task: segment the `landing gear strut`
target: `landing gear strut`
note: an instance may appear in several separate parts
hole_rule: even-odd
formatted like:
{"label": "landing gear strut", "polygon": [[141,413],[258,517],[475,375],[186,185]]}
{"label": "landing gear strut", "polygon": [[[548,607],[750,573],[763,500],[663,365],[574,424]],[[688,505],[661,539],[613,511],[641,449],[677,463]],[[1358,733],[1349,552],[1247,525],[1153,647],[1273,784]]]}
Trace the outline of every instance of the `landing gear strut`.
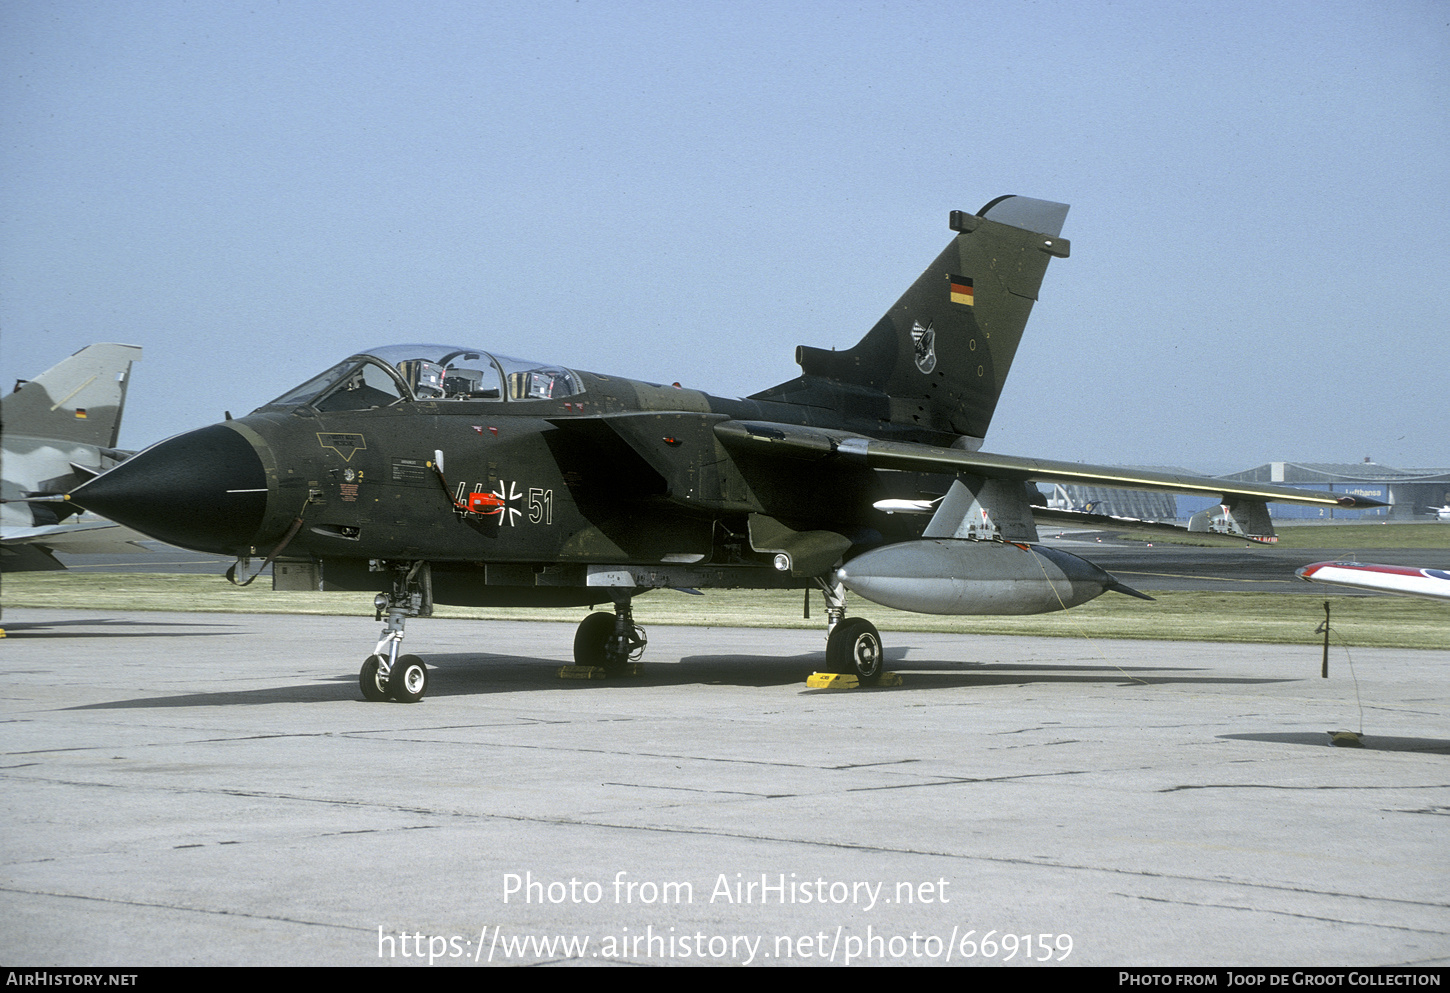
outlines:
{"label": "landing gear strut", "polygon": [[822,582],[821,586],[825,597],[828,617],[827,634],[827,670],[832,673],[855,675],[861,685],[872,685],[879,681],[883,671],[884,652],[879,632],[869,621],[858,617],[846,618],[845,591],[841,585]]}
{"label": "landing gear strut", "polygon": [[647,643],[645,631],[633,623],[630,596],[622,595],[615,598],[615,613],[595,612],[586,617],[577,628],[574,644],[574,657],[577,665],[603,668],[608,675],[615,676],[623,674],[629,662],[637,660],[642,654]]}
{"label": "landing gear strut", "polygon": [[380,565],[380,568],[391,568],[394,573],[392,593],[379,593],[374,601],[376,620],[381,621],[386,610],[387,620],[373,654],[365,660],[359,674],[359,685],[365,700],[379,702],[390,699],[405,703],[419,702],[426,693],[428,682],[427,668],[419,656],[399,654],[407,617],[432,615],[431,580],[426,562],[420,562]]}

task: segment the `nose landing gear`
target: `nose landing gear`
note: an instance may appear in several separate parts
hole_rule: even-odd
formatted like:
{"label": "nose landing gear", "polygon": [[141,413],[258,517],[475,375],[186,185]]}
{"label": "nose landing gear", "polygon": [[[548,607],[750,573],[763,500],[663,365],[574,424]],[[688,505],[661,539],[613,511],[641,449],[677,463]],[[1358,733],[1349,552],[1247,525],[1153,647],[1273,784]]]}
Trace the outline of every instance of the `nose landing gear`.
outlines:
{"label": "nose landing gear", "polygon": [[375,599],[375,620],[381,621],[386,610],[387,620],[373,654],[365,660],[359,674],[359,685],[364,698],[372,703],[391,699],[403,703],[416,703],[426,694],[428,683],[427,667],[417,655],[399,654],[407,617],[428,615],[432,613],[431,582],[426,562],[396,565],[392,593],[379,593]]}
{"label": "nose landing gear", "polygon": [[428,683],[427,669],[421,659],[414,655],[401,655],[394,662],[387,656],[376,654],[365,660],[359,675],[360,688],[365,699],[371,702],[379,702],[391,699],[405,703],[417,702],[425,695]]}

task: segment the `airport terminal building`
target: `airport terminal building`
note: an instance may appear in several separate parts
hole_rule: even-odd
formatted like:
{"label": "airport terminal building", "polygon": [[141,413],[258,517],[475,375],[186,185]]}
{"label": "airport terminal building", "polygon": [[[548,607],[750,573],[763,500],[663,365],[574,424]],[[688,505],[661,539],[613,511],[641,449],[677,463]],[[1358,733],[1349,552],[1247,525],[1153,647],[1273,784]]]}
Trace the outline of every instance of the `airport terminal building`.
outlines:
{"label": "airport terminal building", "polygon": [[[1385,507],[1364,509],[1327,508],[1269,503],[1271,517],[1285,521],[1334,520],[1377,520],[1403,522],[1427,522],[1437,520],[1436,508],[1450,506],[1450,468],[1402,469],[1366,461],[1358,464],[1272,462],[1244,471],[1215,477],[1230,481],[1268,483],[1368,497],[1389,504]],[[1212,498],[1081,486],[1056,486],[1049,500],[1055,505],[1147,520],[1185,520],[1217,503]],[[1154,467],[1161,471],[1198,475],[1190,469]]]}

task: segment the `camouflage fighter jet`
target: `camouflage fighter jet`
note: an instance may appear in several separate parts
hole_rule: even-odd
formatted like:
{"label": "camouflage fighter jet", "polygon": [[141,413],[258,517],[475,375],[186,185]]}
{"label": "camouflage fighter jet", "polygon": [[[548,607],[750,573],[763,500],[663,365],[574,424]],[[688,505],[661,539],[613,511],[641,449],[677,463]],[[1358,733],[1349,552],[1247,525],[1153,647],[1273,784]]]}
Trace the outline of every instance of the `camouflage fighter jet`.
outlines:
{"label": "camouflage fighter jet", "polygon": [[171,544],[238,557],[232,581],[247,582],[254,555],[274,562],[274,588],[375,591],[376,618],[387,622],[359,677],[365,698],[417,701],[427,689],[427,667],[417,656],[399,654],[406,618],[429,615],[434,604],[542,606],[613,604],[614,611],[588,614],[577,630],[573,652],[578,663],[618,671],[645,646],[630,609],[633,596],[658,588],[790,588],[822,591],[826,607],[828,668],[870,682],[880,677],[884,654],[875,626],[846,612],[845,589],[879,604],[934,614],[1028,614],[1072,607],[1110,590],[1134,593],[1084,559],[1038,544],[1034,520],[1081,524],[1081,516],[1048,511],[1032,480],[1213,494],[1226,508],[1216,524],[1242,539],[1272,535],[1265,500],[1361,507],[1365,500],[1289,488],[988,454],[979,450],[1048,263],[1070,253],[1060,233],[1067,205],[1002,196],[975,213],[951,212],[952,239],[944,251],[856,346],[843,351],[798,346],[800,377],[741,400],[516,359],[469,345],[396,345],[359,352],[248,415],[169,439],[71,492],[70,500]]}
{"label": "camouflage fighter jet", "polygon": [[72,519],[81,509],[63,499],[67,491],[117,464],[129,454],[115,449],[132,363],[141,359],[143,349],[130,345],[93,343],[31,380],[18,382],[15,391],[0,403],[0,460],[4,460],[0,490],[0,570],[13,571],[64,569],[52,554],[56,549],[78,553],[103,553],[137,549],[129,540],[143,537],[103,519]]}

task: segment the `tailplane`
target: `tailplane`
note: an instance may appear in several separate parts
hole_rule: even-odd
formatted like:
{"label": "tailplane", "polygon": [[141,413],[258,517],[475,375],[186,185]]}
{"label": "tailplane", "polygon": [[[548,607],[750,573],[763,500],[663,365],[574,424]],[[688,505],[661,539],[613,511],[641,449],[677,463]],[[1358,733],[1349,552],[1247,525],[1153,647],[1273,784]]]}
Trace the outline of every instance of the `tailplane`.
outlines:
{"label": "tailplane", "polygon": [[967,447],[976,448],[986,432],[1051,256],[1068,257],[1069,243],[1058,236],[1069,208],[1065,204],[1007,195],[990,202],[975,215],[953,210],[950,221],[957,236],[858,344],[840,352],[801,345],[795,354],[803,376],[754,396],[760,399],[869,411],[894,425],[962,436]]}

